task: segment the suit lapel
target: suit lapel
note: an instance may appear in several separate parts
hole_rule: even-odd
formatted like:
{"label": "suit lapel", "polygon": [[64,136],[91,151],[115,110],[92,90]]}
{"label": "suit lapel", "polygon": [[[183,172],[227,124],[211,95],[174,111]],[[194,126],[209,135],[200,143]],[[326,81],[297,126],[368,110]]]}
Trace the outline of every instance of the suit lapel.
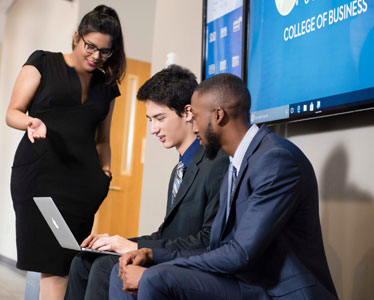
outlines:
{"label": "suit lapel", "polygon": [[[187,192],[190,188],[193,182],[199,171],[199,167],[198,165],[203,158],[205,153],[202,147],[200,146],[196,151],[189,165],[186,170],[186,172],[183,177],[183,179],[176,196],[173,207],[172,206],[169,210],[165,218],[165,221],[168,217],[176,208],[183,199]],[[168,203],[168,207],[170,205],[171,191],[169,187]],[[174,180],[175,173],[175,169],[172,175],[172,179],[170,180]]]}
{"label": "suit lapel", "polygon": [[[240,167],[239,173],[236,179],[235,185],[233,191],[233,199],[231,204],[231,208],[235,204],[237,196],[237,193],[241,184],[241,182],[248,167],[248,163],[249,159],[255,152],[261,143],[263,139],[267,134],[271,132],[269,128],[265,125],[262,125],[260,129],[254,137],[249,146],[243,159],[242,163]],[[225,221],[221,236],[226,229],[227,226],[229,222],[230,217],[232,213],[232,209],[230,209],[230,214],[227,224]],[[227,187],[226,189],[226,193],[224,198],[227,199]],[[226,179],[226,187],[227,185],[227,177]]]}
{"label": "suit lapel", "polygon": [[243,159],[242,163],[240,167],[239,173],[237,177],[235,186],[233,192],[234,197],[236,195],[235,194],[244,174],[245,174],[246,170],[248,166],[248,161],[251,156],[252,156],[259,146],[266,135],[271,132],[269,128],[265,125],[262,125],[260,129],[254,137],[249,146]]}
{"label": "suit lapel", "polygon": [[228,187],[227,183],[228,179],[228,173],[227,171],[223,179],[222,184],[220,191],[220,202],[218,211],[216,216],[212,224],[211,230],[210,241],[210,250],[212,250],[219,247],[222,234],[226,221],[225,219],[226,213],[226,206]]}

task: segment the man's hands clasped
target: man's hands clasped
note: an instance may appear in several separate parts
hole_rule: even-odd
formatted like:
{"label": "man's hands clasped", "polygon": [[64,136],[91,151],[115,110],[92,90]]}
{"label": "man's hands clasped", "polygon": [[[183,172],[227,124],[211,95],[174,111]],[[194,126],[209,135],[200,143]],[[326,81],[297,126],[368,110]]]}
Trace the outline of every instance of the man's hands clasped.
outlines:
{"label": "man's hands clasped", "polygon": [[123,290],[131,294],[136,294],[138,289],[138,285],[143,272],[148,268],[142,267],[144,264],[152,262],[152,250],[147,248],[142,248],[142,249],[134,251],[129,252],[123,255],[119,260],[120,263],[119,268],[119,272],[118,277],[123,280]]}

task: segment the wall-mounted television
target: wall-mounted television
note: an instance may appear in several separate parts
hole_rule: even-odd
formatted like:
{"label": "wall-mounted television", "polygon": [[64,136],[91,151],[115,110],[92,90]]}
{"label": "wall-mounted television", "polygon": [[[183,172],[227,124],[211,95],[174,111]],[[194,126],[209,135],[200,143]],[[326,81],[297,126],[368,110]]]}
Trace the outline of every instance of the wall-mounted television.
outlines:
{"label": "wall-mounted television", "polygon": [[[202,80],[218,73],[228,72],[239,76],[246,81],[252,97],[251,123],[266,123],[285,122],[310,118],[332,114],[374,108],[374,0],[214,0],[205,0],[203,10]],[[240,35],[234,31],[235,21],[240,21]]]}
{"label": "wall-mounted television", "polygon": [[202,80],[220,73],[232,73],[242,78],[246,68],[244,60],[245,51],[246,25],[244,20],[246,16],[245,11],[245,7],[242,0],[203,0],[203,29],[202,72]]}
{"label": "wall-mounted television", "polygon": [[329,114],[370,108],[374,107],[374,0],[251,0],[249,6],[247,69],[247,84],[252,96],[251,123],[267,123],[277,121],[288,121],[313,117]]}

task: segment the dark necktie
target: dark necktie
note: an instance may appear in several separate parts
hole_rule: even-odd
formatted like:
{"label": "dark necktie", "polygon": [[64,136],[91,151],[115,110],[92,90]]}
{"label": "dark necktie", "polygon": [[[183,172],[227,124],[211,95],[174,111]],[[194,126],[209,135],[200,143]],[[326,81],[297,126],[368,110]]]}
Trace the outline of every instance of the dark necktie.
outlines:
{"label": "dark necktie", "polygon": [[178,161],[180,162],[177,165],[177,166],[175,174],[173,188],[172,192],[171,205],[173,205],[178,191],[183,178],[183,177],[185,166],[182,161]]}
{"label": "dark necktie", "polygon": [[230,211],[233,198],[233,192],[235,188],[236,174],[236,169],[230,161],[229,169],[228,172],[229,172],[228,177],[228,185],[227,198],[226,217],[226,224],[228,219]]}

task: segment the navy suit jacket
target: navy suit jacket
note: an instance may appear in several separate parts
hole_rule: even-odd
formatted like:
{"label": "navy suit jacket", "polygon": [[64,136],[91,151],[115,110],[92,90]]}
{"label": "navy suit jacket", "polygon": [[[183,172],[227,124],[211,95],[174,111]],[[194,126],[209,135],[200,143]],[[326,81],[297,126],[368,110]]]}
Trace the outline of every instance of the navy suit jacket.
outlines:
{"label": "navy suit jacket", "polygon": [[266,126],[262,126],[248,147],[237,177],[229,217],[226,224],[227,174],[224,178],[220,192],[220,207],[212,226],[210,246],[208,250],[190,251],[171,251],[160,249],[153,249],[153,258],[156,263],[174,259],[166,264],[215,273],[237,279],[244,289],[246,284],[263,286],[269,296],[281,296],[318,283],[330,292],[332,296],[337,296],[328,267],[323,245],[319,215],[317,182],[311,164],[301,151],[292,143],[272,133]]}

